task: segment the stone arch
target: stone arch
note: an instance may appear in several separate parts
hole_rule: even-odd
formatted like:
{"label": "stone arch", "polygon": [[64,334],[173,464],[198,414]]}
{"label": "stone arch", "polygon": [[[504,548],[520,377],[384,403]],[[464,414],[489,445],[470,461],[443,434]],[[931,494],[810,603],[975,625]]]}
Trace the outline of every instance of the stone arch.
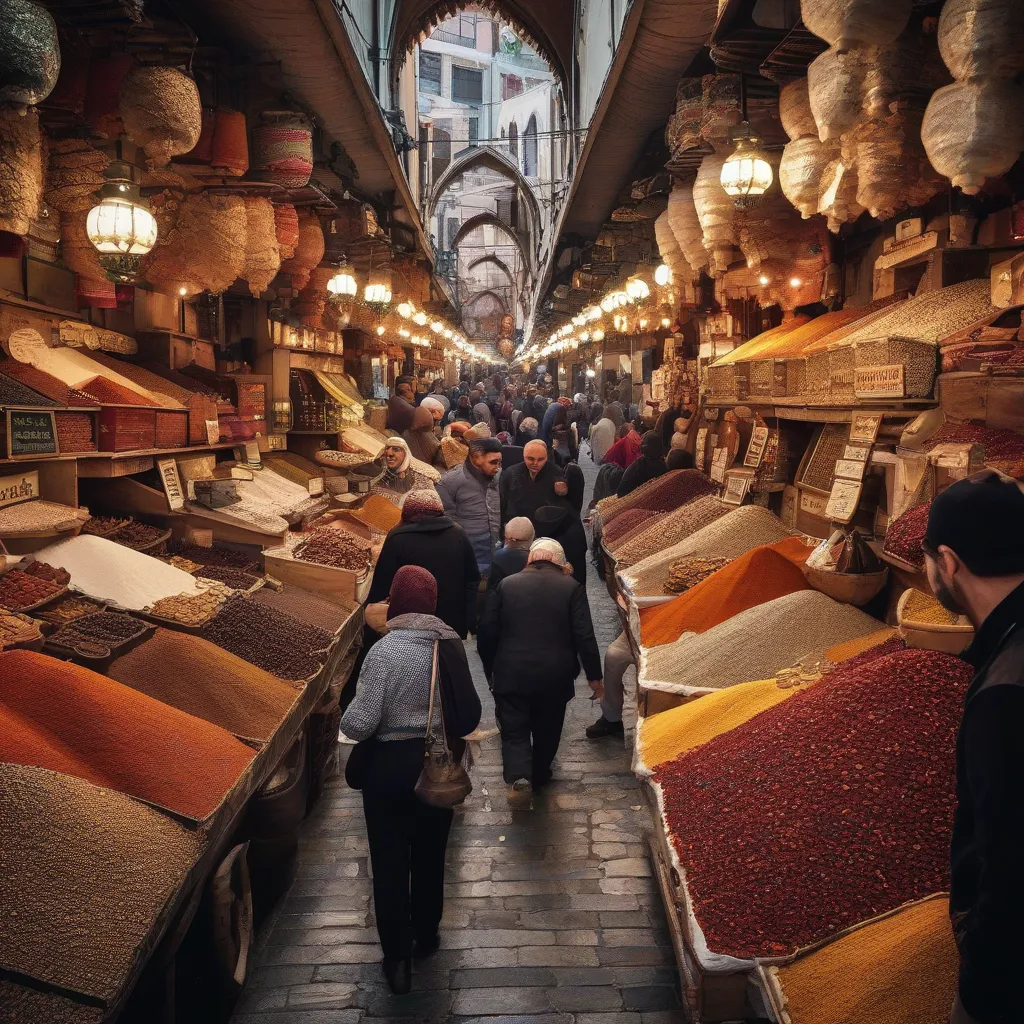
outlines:
{"label": "stone arch", "polygon": [[533,269],[528,250],[524,245],[522,239],[494,214],[486,212],[471,218],[463,223],[454,237],[451,244],[451,249],[457,249],[460,242],[469,234],[477,228],[489,225],[494,225],[503,233],[509,237],[519,250],[524,264],[528,271]]}

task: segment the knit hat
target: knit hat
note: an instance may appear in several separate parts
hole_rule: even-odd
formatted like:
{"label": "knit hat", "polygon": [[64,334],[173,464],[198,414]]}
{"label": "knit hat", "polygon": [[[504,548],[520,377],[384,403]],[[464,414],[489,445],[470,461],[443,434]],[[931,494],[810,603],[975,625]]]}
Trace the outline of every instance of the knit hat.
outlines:
{"label": "knit hat", "polygon": [[532,543],[535,538],[535,530],[530,518],[521,516],[511,518],[505,525],[505,538],[506,542]]}
{"label": "knit hat", "polygon": [[442,500],[434,489],[418,489],[411,491],[407,494],[401,507],[403,522],[413,522],[421,519],[440,516],[444,515],[444,508]]}
{"label": "knit hat", "polygon": [[484,437],[482,438],[473,438],[469,444],[470,454],[495,453],[500,453],[502,449],[502,444],[496,437]]}
{"label": "knit hat", "polygon": [[432,615],[436,613],[437,599],[437,581],[429,571],[419,566],[407,565],[400,567],[393,580],[389,594],[388,621],[404,614],[415,613]]}
{"label": "knit hat", "polygon": [[500,431],[496,436],[497,440],[499,440],[503,446],[512,446],[512,439],[510,434],[506,431]]}
{"label": "knit hat", "polygon": [[484,422],[478,422],[470,428],[466,430],[464,436],[468,443],[472,438],[486,438],[491,436],[488,424]]}
{"label": "knit hat", "polygon": [[986,470],[953,484],[933,499],[923,544],[926,550],[934,552],[942,545],[950,547],[974,575],[991,577],[1015,575],[1024,572],[1024,536],[1020,530],[1024,519],[1024,494],[1016,482],[991,470]]}
{"label": "knit hat", "polygon": [[448,426],[448,429],[450,436],[457,437],[461,437],[467,433],[471,428],[467,422],[463,421],[455,421]]}
{"label": "knit hat", "polygon": [[532,436],[536,436],[538,429],[538,422],[536,418],[532,417],[525,417],[520,421],[519,428],[520,432],[524,434],[528,434]]}
{"label": "knit hat", "polygon": [[565,567],[567,563],[564,549],[558,541],[548,538],[544,538],[534,541],[530,548],[528,562],[549,561],[561,567]]}

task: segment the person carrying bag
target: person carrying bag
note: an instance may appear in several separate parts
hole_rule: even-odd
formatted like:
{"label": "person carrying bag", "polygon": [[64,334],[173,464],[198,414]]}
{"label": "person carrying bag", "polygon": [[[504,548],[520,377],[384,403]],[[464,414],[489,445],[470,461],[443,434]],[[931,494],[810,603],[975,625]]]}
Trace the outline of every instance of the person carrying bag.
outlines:
{"label": "person carrying bag", "polygon": [[[392,991],[399,995],[410,990],[412,956],[427,957],[440,946],[438,931],[443,910],[445,854],[453,810],[473,788],[461,763],[466,752],[464,738],[479,725],[481,710],[461,638],[436,616],[437,584],[433,575],[419,566],[403,566],[396,574],[390,590],[386,635],[374,644],[362,665],[355,697],[342,718],[341,731],[360,742],[352,749],[345,776],[351,787],[361,790],[373,873],[374,910],[384,958],[383,969]],[[434,715],[439,705],[441,742],[436,739]]]}

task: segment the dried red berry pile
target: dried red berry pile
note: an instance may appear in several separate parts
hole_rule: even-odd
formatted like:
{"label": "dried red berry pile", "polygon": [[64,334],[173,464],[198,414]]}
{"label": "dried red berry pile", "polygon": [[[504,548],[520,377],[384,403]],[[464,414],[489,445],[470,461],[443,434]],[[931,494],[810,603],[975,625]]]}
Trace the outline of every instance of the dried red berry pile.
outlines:
{"label": "dried red berry pile", "polygon": [[930,509],[930,502],[910,509],[889,524],[884,540],[884,551],[916,567],[924,567],[924,555],[922,543],[926,531]]}
{"label": "dried red berry pile", "polygon": [[1024,435],[1014,430],[988,428],[974,424],[946,424],[927,442],[926,449],[930,451],[940,443],[967,443],[984,445],[985,461],[1012,461],[1024,458]]}
{"label": "dried red berry pile", "polygon": [[23,571],[40,579],[56,583],[61,586],[65,586],[70,583],[71,576],[65,569],[53,566],[47,563],[38,561],[33,561],[24,565]]}
{"label": "dried red berry pile", "polygon": [[64,589],[64,584],[51,580],[41,578],[19,569],[13,569],[0,576],[0,606],[16,612],[31,608],[55,596]]}
{"label": "dried red berry pile", "polygon": [[903,904],[948,888],[948,855],[955,798],[955,738],[971,670],[962,660],[934,652],[907,650],[849,667],[843,664],[808,689],[658,769],[671,838],[686,871],[691,900],[710,950],[743,958],[785,955]]}
{"label": "dried red berry pile", "polygon": [[612,544],[643,524],[648,523],[655,518],[665,513],[643,508],[632,508],[624,511],[613,519],[603,531],[602,539],[606,546]]}

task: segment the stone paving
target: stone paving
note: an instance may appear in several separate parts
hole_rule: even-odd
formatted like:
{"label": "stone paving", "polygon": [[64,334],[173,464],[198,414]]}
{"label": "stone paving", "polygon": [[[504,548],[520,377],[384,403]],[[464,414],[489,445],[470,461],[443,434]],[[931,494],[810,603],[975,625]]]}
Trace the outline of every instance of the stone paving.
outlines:
{"label": "stone paving", "polygon": [[[582,678],[569,711],[551,790],[535,798],[531,809],[511,810],[501,778],[498,737],[485,740],[473,774],[475,791],[456,817],[448,849],[448,871],[441,951],[414,967],[413,990],[408,996],[392,996],[380,972],[381,953],[374,928],[368,853],[359,794],[349,790],[340,776],[332,780],[303,828],[297,879],[261,933],[254,967],[233,1019],[234,1024],[369,1024],[402,1020],[505,1024],[676,1024],[687,1019],[680,1007],[677,972],[644,837],[651,820],[630,767],[629,740],[587,741],[582,730],[600,714]],[[591,566],[588,589],[601,650],[618,634],[619,622],[612,600]],[[493,708],[472,642],[467,646],[484,704],[484,727],[494,728]],[[595,475],[589,459],[580,458],[588,477]]]}

